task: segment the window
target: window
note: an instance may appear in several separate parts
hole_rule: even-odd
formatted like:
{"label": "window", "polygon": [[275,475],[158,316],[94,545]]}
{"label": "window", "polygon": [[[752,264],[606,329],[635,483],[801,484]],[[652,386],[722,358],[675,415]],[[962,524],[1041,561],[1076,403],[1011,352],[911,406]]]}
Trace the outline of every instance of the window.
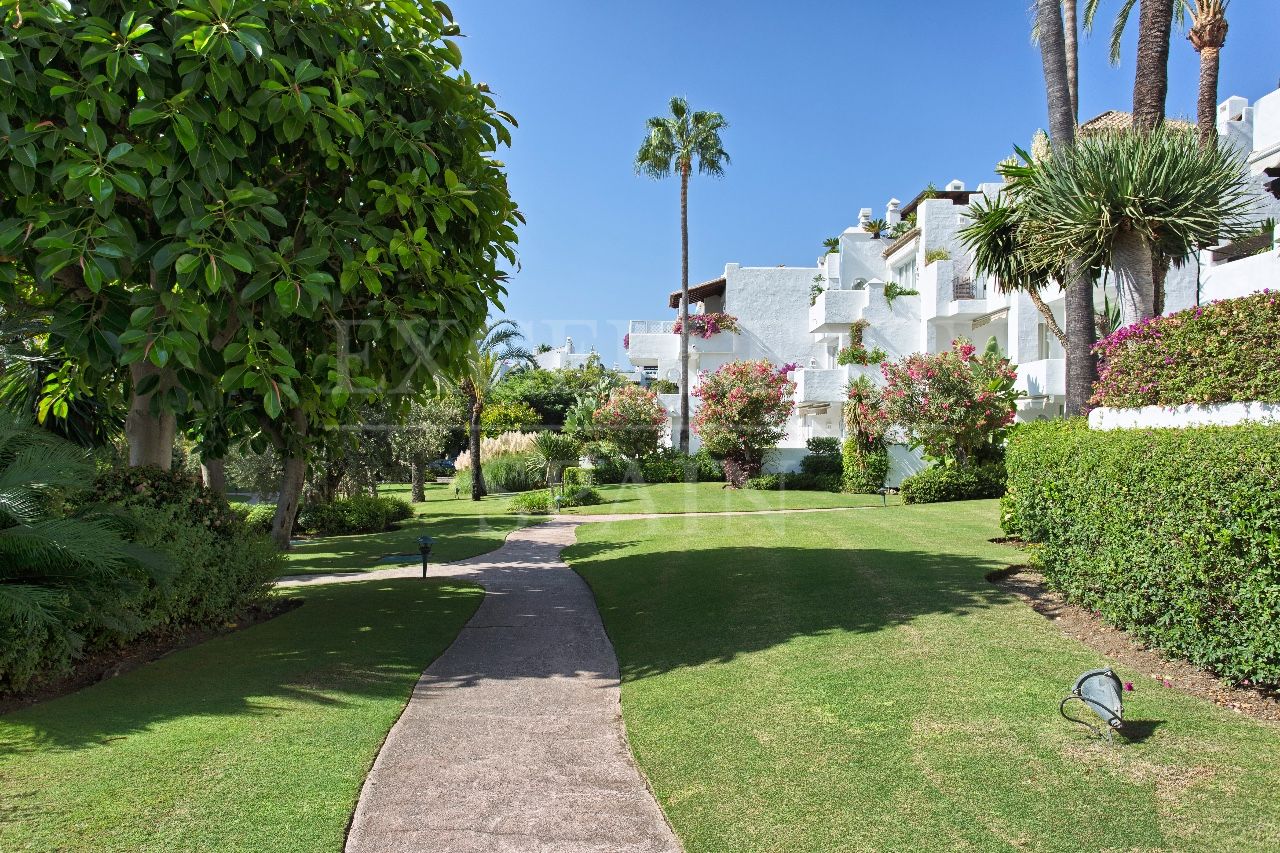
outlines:
{"label": "window", "polygon": [[1043,321],[1037,324],[1038,352],[1038,359],[1043,360],[1051,357],[1051,336],[1048,327]]}
{"label": "window", "polygon": [[911,259],[895,267],[893,273],[894,281],[904,289],[910,290],[916,288],[917,278],[917,264],[916,260],[913,256]]}

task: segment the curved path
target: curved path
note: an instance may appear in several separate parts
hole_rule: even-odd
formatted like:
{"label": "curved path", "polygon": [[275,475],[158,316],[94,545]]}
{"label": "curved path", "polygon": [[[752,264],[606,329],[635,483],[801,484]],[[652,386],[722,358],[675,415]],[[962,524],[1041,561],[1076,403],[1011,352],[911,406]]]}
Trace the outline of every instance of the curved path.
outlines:
{"label": "curved path", "polygon": [[[474,582],[486,590],[484,601],[447,651],[426,669],[398,722],[391,730],[364,785],[347,838],[348,853],[412,851],[515,853],[560,851],[650,853],[678,853],[681,847],[630,755],[621,718],[618,663],[589,587],[559,556],[580,523],[667,517],[657,515],[570,515],[514,531],[498,550],[466,560],[431,567],[430,576]],[[301,576],[281,580],[280,587],[419,576],[421,567],[409,566],[356,574]],[[687,515],[735,515],[747,513],[699,513]]]}

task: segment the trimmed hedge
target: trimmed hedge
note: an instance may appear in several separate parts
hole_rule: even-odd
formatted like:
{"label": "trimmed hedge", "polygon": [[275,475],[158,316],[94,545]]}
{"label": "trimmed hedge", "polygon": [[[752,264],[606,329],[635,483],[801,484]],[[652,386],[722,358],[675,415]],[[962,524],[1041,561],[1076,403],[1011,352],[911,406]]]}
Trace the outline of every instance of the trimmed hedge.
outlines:
{"label": "trimmed hedge", "polygon": [[901,498],[905,504],[918,504],[994,498],[1001,497],[1005,492],[1006,473],[1004,465],[998,461],[964,468],[935,466],[904,479],[900,485]]}
{"label": "trimmed hedge", "polygon": [[760,475],[746,480],[746,488],[757,490],[783,490],[840,492],[842,484],[840,475],[829,473],[816,475],[804,472],[784,472]]}
{"label": "trimmed hedge", "polygon": [[1255,425],[1219,428],[1089,431],[1082,421],[1030,423],[1016,431],[1008,450],[1009,490],[1002,504],[1002,523],[1007,532],[1040,544],[1037,553],[1048,583],[1077,604],[1098,611],[1109,622],[1231,680],[1280,685],[1280,488],[1280,427]]}
{"label": "trimmed hedge", "polygon": [[707,482],[723,482],[725,478],[721,463],[702,450],[692,455],[686,455],[673,448],[663,448],[637,461],[629,460],[619,454],[611,453],[594,458],[592,468],[594,484]]}
{"label": "trimmed hedge", "polygon": [[1091,403],[1096,406],[1129,407],[1259,401],[1280,403],[1280,293],[1265,291],[1245,297],[1221,301],[1165,316],[1155,317],[1120,329],[1097,345],[1101,370]]}

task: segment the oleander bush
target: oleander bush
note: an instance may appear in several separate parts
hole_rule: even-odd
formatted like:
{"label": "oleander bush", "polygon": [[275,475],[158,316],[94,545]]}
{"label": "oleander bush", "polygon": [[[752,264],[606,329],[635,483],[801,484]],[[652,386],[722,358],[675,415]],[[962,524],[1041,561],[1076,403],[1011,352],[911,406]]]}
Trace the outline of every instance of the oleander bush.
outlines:
{"label": "oleander bush", "polygon": [[1256,425],[1212,428],[1091,431],[1078,421],[1027,424],[1016,431],[1008,448],[1009,489],[1001,505],[1004,530],[1037,544],[1036,558],[1052,588],[1145,641],[1233,680],[1280,686],[1280,488],[1280,427]]}
{"label": "oleander bush", "polygon": [[1221,301],[1169,315],[1154,317],[1117,330],[1098,344],[1096,350],[1100,357],[1100,374],[1091,403],[1096,406],[1127,407],[1257,401],[1280,402],[1280,293],[1266,291],[1245,297]]}
{"label": "oleander bush", "polygon": [[907,504],[933,503],[977,499],[997,498],[1005,493],[1006,472],[1004,462],[988,462],[965,467],[935,465],[903,480],[899,487],[903,502]]}

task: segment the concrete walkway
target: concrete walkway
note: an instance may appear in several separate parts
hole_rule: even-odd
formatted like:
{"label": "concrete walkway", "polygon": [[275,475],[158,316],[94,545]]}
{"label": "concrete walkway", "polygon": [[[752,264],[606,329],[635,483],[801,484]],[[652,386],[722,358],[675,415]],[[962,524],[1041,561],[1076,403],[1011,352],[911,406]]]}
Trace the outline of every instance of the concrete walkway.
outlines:
{"label": "concrete walkway", "polygon": [[[621,718],[618,662],[588,585],[559,558],[562,548],[573,543],[579,523],[669,517],[648,515],[568,515],[512,532],[500,549],[460,562],[431,566],[430,577],[453,578],[481,585],[487,591],[482,604],[447,651],[426,669],[399,721],[393,727],[363,787],[345,846],[349,853],[416,851],[447,853],[579,853],[678,853],[681,847],[630,755]],[[298,576],[280,581],[280,587],[421,576],[418,565],[353,574]]]}

